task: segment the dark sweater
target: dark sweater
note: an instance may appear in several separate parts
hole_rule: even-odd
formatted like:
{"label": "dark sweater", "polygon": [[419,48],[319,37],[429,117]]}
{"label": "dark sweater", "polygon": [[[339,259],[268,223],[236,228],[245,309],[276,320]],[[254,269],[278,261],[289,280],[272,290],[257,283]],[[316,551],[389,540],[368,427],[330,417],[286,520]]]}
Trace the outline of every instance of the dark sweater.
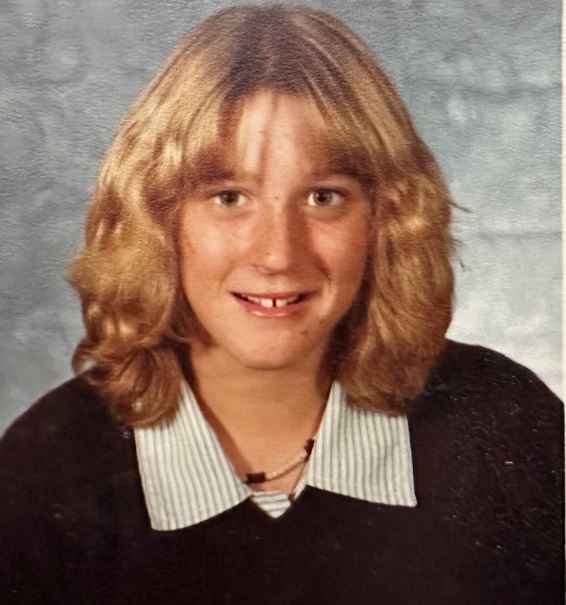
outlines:
{"label": "dark sweater", "polygon": [[1,603],[88,603],[279,604],[488,605],[557,604],[562,602],[563,555],[562,404],[530,371],[488,349],[450,343],[409,417],[418,507],[412,508],[372,504],[308,487],[283,517],[273,520],[248,501],[199,525],[167,533],[151,530],[138,475],[132,430],[114,423],[104,404],[81,379],[74,379],[45,396],[14,424],[0,443]]}

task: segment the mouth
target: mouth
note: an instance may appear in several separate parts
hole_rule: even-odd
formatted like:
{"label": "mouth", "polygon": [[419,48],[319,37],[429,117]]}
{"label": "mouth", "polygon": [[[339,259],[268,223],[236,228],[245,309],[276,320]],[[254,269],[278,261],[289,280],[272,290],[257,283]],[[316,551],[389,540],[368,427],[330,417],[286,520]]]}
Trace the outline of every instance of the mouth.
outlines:
{"label": "mouth", "polygon": [[266,308],[281,308],[299,303],[305,300],[309,296],[305,293],[293,294],[271,294],[253,295],[235,292],[232,294],[237,298],[243,301]]}

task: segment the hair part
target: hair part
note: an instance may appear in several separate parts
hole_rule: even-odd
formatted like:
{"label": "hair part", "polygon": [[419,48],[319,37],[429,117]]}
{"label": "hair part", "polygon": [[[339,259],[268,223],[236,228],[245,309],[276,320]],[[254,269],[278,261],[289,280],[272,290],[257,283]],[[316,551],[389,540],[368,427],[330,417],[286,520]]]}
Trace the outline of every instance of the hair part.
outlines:
{"label": "hair part", "polygon": [[223,150],[234,131],[241,105],[260,89],[299,96],[309,102],[321,139],[316,141],[326,161],[359,179],[371,194],[373,226],[370,258],[361,291],[351,310],[338,325],[330,355],[336,378],[343,384],[351,404],[401,414],[420,391],[444,343],[452,307],[453,279],[450,260],[453,244],[449,231],[451,199],[433,156],[415,132],[404,105],[366,45],[336,17],[300,5],[236,6],[219,11],[191,31],[143,94],[121,126],[104,160],[88,213],[84,247],[71,263],[68,280],[80,294],[86,333],[73,354],[73,368],[77,373],[92,365],[86,376],[109,401],[114,414],[122,421],[137,426],[153,424],[173,413],[178,405],[183,370],[196,321],[181,289],[177,240],[179,207],[191,188],[228,162]]}

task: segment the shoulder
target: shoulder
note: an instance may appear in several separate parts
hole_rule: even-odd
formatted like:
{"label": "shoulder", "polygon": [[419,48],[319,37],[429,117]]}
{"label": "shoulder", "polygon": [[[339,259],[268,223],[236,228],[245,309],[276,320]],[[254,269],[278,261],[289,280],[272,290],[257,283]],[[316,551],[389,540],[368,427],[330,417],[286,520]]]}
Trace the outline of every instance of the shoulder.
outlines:
{"label": "shoulder", "polygon": [[496,414],[504,413],[512,417],[525,414],[536,416],[542,421],[546,418],[561,421],[563,414],[563,404],[541,380],[532,371],[502,354],[493,350],[480,346],[447,341],[447,345],[430,374],[429,379],[421,396],[415,402],[413,414],[419,416],[454,414],[460,416],[471,414]]}
{"label": "shoulder", "polygon": [[564,406],[558,398],[533,372],[498,352],[476,345],[469,345],[448,341],[445,349],[431,373],[421,396],[415,401],[410,418],[416,433],[458,444],[479,442],[488,451],[514,450],[537,444],[532,456],[537,453],[542,457],[551,456],[555,465],[560,461],[563,450],[563,428]]}
{"label": "shoulder", "polygon": [[0,441],[0,531],[3,555],[0,559],[0,593],[13,595],[14,602],[58,602],[80,563],[89,560],[90,553],[95,553],[101,535],[106,539],[112,522],[113,490],[131,476],[136,487],[135,456],[130,430],[114,421],[105,402],[82,377],[78,377],[49,392],[13,423]]}
{"label": "shoulder", "polygon": [[7,436],[11,433],[30,430],[64,430],[65,426],[84,415],[83,413],[100,416],[104,404],[83,376],[78,376],[60,385],[44,395],[20,416],[16,420],[7,431]]}
{"label": "shoulder", "polygon": [[102,470],[108,465],[123,440],[132,438],[129,429],[118,424],[112,417],[106,404],[83,377],[79,376],[63,384],[45,395],[34,404],[10,426],[0,441],[0,480],[18,480],[33,477],[36,482],[56,482],[58,477],[64,477],[69,474],[76,475],[82,469],[90,471]]}
{"label": "shoulder", "polygon": [[533,372],[499,353],[484,347],[448,342],[445,351],[438,361],[421,396],[417,399],[409,419],[415,468],[424,485],[433,486],[457,507],[467,511],[472,504],[476,515],[483,507],[490,515],[498,501],[507,524],[513,510],[545,534],[552,525],[559,535],[562,515],[564,451],[563,404]]}

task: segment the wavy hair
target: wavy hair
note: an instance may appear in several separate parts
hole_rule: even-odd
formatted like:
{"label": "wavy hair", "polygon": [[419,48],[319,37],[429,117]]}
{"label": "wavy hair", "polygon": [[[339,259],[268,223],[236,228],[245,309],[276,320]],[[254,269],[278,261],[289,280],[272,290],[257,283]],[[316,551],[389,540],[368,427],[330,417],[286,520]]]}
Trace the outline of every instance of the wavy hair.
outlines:
{"label": "wavy hair", "polygon": [[115,415],[122,421],[137,426],[154,424],[175,411],[195,322],[180,283],[177,235],[180,204],[195,183],[215,163],[236,105],[258,91],[268,89],[285,94],[297,95],[311,103],[322,119],[324,148],[341,170],[356,174],[371,191],[373,230],[366,276],[354,305],[337,327],[330,352],[335,376],[342,383],[353,405],[402,414],[421,389],[445,341],[445,333],[451,319],[453,278],[450,260],[453,244],[449,229],[452,202],[434,158],[415,131],[403,103],[367,46],[335,16],[299,5],[235,6],[212,15],[190,32],[126,117],[105,157],[91,201],[84,246],[70,265],[69,281],[80,295],[86,332],[75,351],[72,362],[75,373],[90,368],[85,375],[108,400]]}

